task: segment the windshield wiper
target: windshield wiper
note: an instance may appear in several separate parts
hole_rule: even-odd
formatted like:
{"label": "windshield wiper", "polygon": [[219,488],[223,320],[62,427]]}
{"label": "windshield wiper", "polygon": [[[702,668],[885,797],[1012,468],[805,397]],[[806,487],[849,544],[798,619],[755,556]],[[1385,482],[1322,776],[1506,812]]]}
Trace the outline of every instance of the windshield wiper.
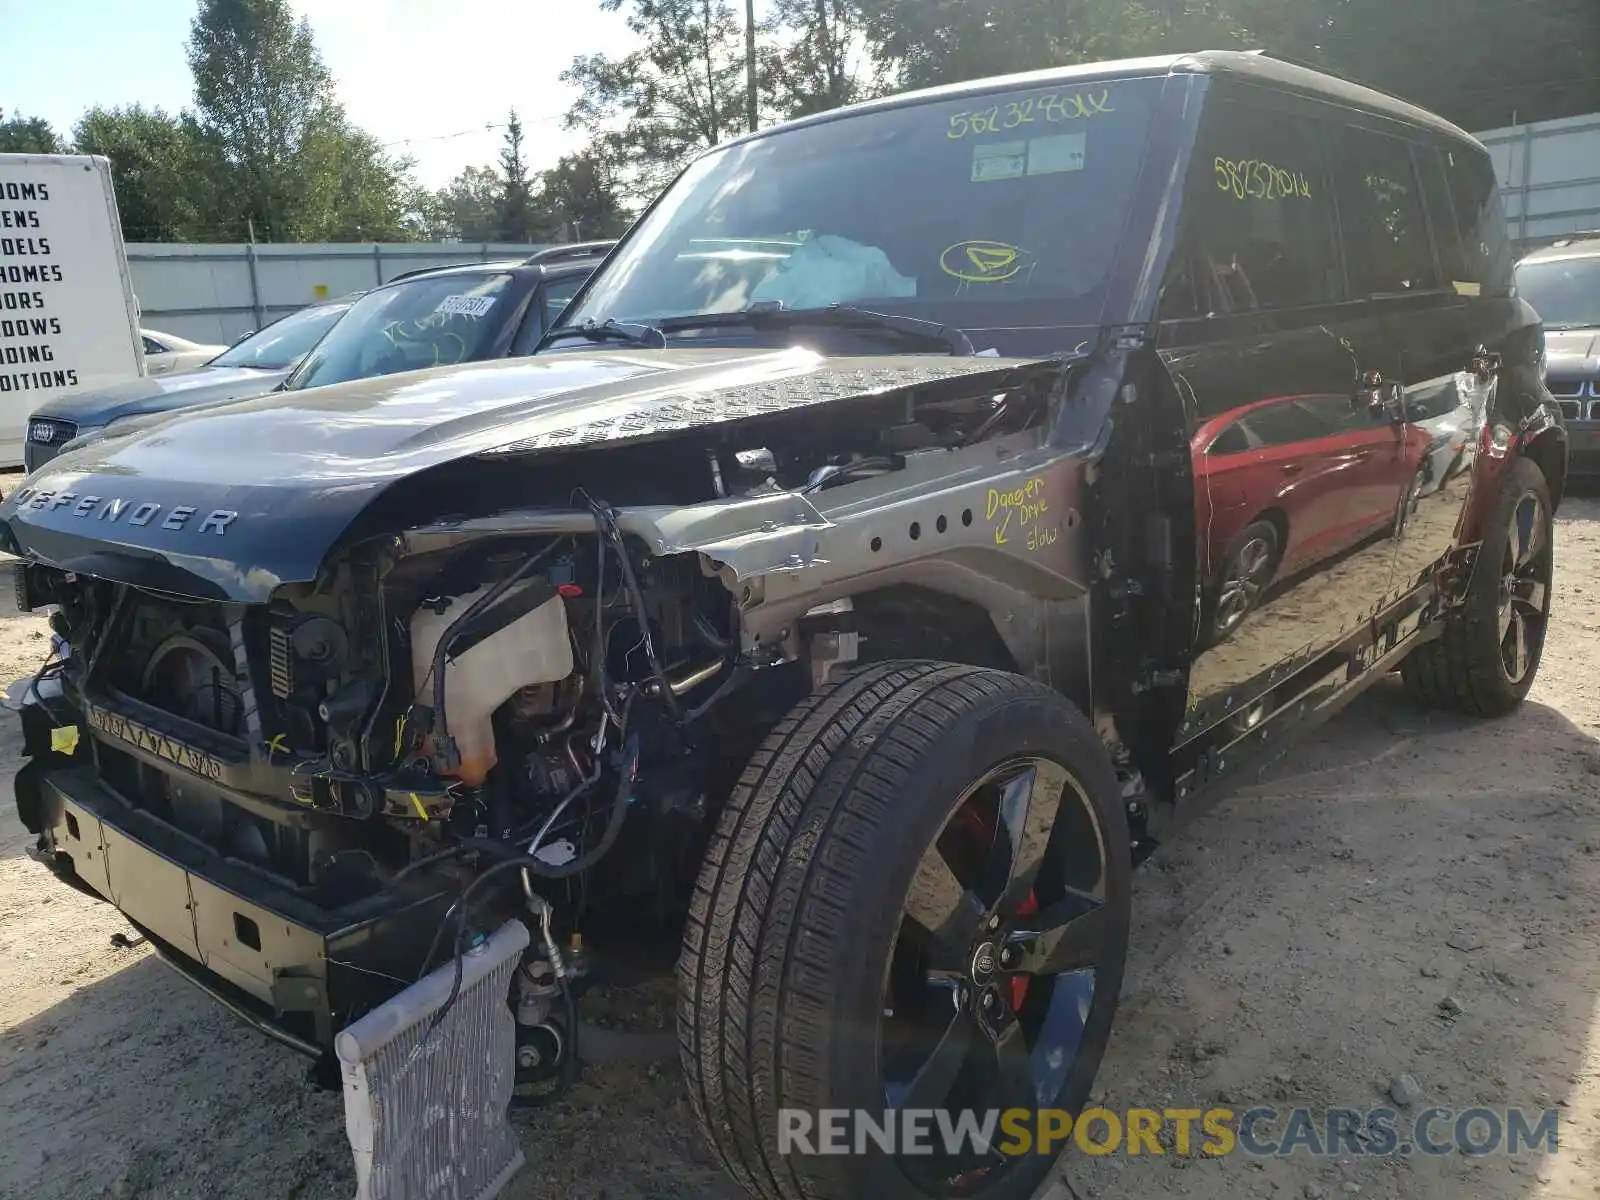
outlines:
{"label": "windshield wiper", "polygon": [[601,323],[591,319],[580,325],[556,328],[546,333],[542,344],[548,346],[558,341],[581,337],[593,342],[614,340],[655,349],[663,349],[666,345],[666,338],[661,329],[650,324],[622,322],[611,319]]}
{"label": "windshield wiper", "polygon": [[971,356],[976,352],[967,334],[959,328],[909,316],[882,313],[842,303],[834,303],[824,307],[788,309],[779,301],[759,301],[738,312],[714,313],[663,319],[658,324],[662,332],[742,326],[758,329],[782,329],[805,325],[819,325],[862,331],[887,331],[928,344],[943,345],[953,355]]}

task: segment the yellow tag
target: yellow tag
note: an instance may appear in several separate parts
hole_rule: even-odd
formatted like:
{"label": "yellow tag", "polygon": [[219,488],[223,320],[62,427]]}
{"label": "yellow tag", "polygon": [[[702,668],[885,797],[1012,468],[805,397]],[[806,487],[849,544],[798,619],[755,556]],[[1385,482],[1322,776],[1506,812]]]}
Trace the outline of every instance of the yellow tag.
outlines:
{"label": "yellow tag", "polygon": [[409,797],[417,813],[419,818],[425,822],[429,820],[429,816],[427,811],[417,793],[411,792]]}
{"label": "yellow tag", "polygon": [[51,732],[51,748],[53,752],[69,755],[74,755],[79,743],[79,731],[77,726],[54,727]]}

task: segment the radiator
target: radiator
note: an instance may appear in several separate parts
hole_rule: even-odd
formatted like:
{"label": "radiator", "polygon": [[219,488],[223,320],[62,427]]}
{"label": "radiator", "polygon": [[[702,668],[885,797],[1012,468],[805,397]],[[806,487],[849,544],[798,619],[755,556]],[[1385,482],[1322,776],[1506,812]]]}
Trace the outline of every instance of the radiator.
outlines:
{"label": "radiator", "polygon": [[515,1069],[515,1026],[507,995],[530,935],[523,924],[513,919],[465,956],[460,994],[448,1014],[424,1041],[424,1034],[450,993],[455,968],[452,960],[343,1030],[334,1043],[342,1070],[346,1123],[357,1176],[356,1200],[491,1200],[525,1162],[507,1117]]}

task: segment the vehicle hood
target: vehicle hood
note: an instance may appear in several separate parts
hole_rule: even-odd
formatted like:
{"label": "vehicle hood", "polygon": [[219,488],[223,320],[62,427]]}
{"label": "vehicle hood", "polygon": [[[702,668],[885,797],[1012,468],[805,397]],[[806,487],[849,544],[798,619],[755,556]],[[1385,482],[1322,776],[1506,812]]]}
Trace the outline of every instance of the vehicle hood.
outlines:
{"label": "vehicle hood", "polygon": [[363,509],[395,481],[470,456],[531,455],[646,439],[966,377],[980,390],[1005,388],[1023,361],[935,355],[827,358],[808,350],[675,350],[637,353],[621,349],[594,353],[565,353],[436,369],[221,404],[173,417],[136,418],[44,466],[0,506],[0,547],[75,571],[211,598],[260,602],[282,583],[313,580],[324,557]]}
{"label": "vehicle hood", "polygon": [[32,415],[70,421],[82,428],[98,427],[136,415],[166,412],[196,404],[260,395],[270,391],[287,377],[288,372],[228,367],[202,367],[188,373],[158,377],[143,377],[116,385],[59,397],[42,406]]}
{"label": "vehicle hood", "polygon": [[1600,329],[1582,329],[1578,330],[1547,330],[1545,334],[1546,355],[1550,373],[1557,378],[1585,377],[1600,371]]}

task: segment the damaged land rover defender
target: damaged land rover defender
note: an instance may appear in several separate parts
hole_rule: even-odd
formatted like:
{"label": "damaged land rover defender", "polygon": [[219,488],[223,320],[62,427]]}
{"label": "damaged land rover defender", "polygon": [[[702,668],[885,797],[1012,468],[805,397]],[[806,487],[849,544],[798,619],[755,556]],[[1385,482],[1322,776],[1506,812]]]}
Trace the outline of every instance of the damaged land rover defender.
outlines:
{"label": "damaged land rover defender", "polygon": [[582,966],[639,954],[661,933],[676,947],[682,1065],[704,1133],[731,1175],[766,1197],[1026,1197],[1050,1169],[1047,1155],[1006,1156],[975,1140],[939,1153],[779,1154],[779,1111],[1080,1109],[1112,1028],[1129,930],[1132,867],[1224,787],[1381,677],[1397,670],[1423,701],[1492,717],[1515,709],[1533,681],[1550,609],[1553,513],[1565,483],[1566,437],[1541,378],[1542,329],[1512,288],[1509,250],[1488,156],[1466,133],[1400,101],[1256,54],[1213,53],[1070,68],[897,97],[759,132],[699,157],[640,219],[530,357],[243,401],[112,436],[52,461],[0,508],[23,610],[44,610],[66,646],[27,687],[18,806],[42,862],[118,906],[167,958],[239,1013],[309,1054],[325,1054],[340,1030],[531,905],[544,929],[517,973],[518,1067],[528,1088],[570,1080]]}

